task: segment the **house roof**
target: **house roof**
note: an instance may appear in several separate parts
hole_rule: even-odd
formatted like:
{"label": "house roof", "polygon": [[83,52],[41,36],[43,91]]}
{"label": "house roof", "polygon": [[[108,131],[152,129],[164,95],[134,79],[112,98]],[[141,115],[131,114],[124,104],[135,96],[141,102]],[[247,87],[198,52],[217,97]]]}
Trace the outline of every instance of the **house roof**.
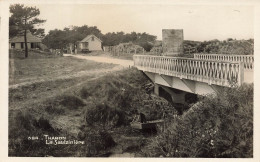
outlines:
{"label": "house roof", "polygon": [[[27,42],[41,42],[41,39],[33,35],[29,32],[27,34]],[[22,35],[18,36],[16,36],[10,39],[9,40],[10,44],[11,43],[26,42],[24,40],[24,36]]]}
{"label": "house roof", "polygon": [[101,42],[103,41],[101,40],[97,37],[95,35],[91,34],[92,35],[89,35],[79,42],[86,42],[93,36],[98,40]]}

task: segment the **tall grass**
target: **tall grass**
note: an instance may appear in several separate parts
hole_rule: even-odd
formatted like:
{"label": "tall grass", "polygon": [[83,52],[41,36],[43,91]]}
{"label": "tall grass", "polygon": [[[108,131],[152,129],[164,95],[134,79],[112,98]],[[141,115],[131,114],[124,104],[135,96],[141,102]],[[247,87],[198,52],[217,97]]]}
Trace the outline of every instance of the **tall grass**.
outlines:
{"label": "tall grass", "polygon": [[152,140],[149,146],[145,150],[147,156],[183,157],[215,157],[248,158],[253,157],[253,85],[244,85],[238,88],[226,89],[220,94],[216,96],[208,96],[204,98],[192,107],[180,117],[169,123],[167,128],[157,137]]}
{"label": "tall grass", "polygon": [[51,99],[45,102],[43,107],[47,113],[51,115],[51,114],[58,115],[63,114],[67,111],[74,110],[76,110],[85,106],[85,104],[82,99],[74,95],[70,95],[64,94],[59,96],[58,96],[53,99]]}
{"label": "tall grass", "polygon": [[150,81],[140,72],[135,69],[130,69],[128,70],[101,78],[90,83],[81,89],[80,93],[82,98],[85,98],[88,102],[92,102],[91,106],[86,106],[87,108],[85,115],[86,120],[88,124],[101,123],[107,125],[112,122],[113,127],[123,125],[128,125],[133,119],[134,115],[137,111],[141,112],[145,114],[147,119],[150,120],[160,119],[164,116],[170,116],[177,113],[172,105],[164,99],[160,97],[151,94],[149,90],[147,91],[143,88],[146,84],[150,84]]}
{"label": "tall grass", "polygon": [[[144,75],[134,68],[108,75],[86,83],[79,92],[77,91],[73,94],[63,93],[56,97],[47,99],[42,102],[37,104],[31,112],[29,108],[24,109],[24,111],[15,113],[13,112],[10,116],[9,139],[9,156],[72,156],[98,156],[107,151],[112,147],[116,145],[116,140],[112,137],[110,133],[116,130],[115,128],[121,129],[132,121],[136,110],[145,114],[148,121],[149,120],[161,119],[163,117],[172,117],[176,112],[173,106],[163,98],[153,95],[150,89],[151,83]],[[80,146],[69,145],[67,146],[56,146],[44,144],[42,140],[36,141],[31,141],[27,138],[32,135],[41,136],[44,134],[60,136],[73,137],[57,125],[58,129],[55,128],[56,118],[60,118],[64,119],[64,123],[71,122],[71,118],[76,117],[77,119],[82,118],[81,123],[74,124],[78,128],[71,128],[71,131],[77,130],[73,135],[76,139],[85,141],[86,145]],[[15,101],[24,99],[18,94],[13,97]]]}
{"label": "tall grass", "polygon": [[52,153],[52,149],[50,149],[44,142],[46,141],[40,140],[34,140],[28,139],[32,137],[32,136],[41,138],[44,134],[53,135],[58,135],[59,131],[53,128],[48,119],[44,117],[37,118],[32,115],[27,111],[18,111],[14,116],[12,120],[12,124],[9,125],[9,156],[42,156],[51,155]]}

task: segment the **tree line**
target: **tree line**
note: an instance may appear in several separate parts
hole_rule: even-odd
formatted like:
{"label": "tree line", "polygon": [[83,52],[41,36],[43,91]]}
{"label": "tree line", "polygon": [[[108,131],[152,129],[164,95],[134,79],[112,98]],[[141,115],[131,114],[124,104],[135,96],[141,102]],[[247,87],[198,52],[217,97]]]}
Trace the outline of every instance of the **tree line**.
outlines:
{"label": "tree line", "polygon": [[66,45],[71,44],[69,43],[76,45],[76,41],[80,41],[90,34],[93,34],[102,40],[102,45],[105,46],[112,46],[120,44],[118,43],[123,43],[132,42],[141,46],[147,50],[148,52],[152,48],[152,44],[149,42],[152,42],[156,40],[156,36],[145,33],[139,33],[133,32],[129,33],[119,32],[111,32],[104,34],[95,26],[90,26],[84,25],[80,27],[76,26],[73,26],[67,27],[62,30],[54,29],[56,30],[50,30],[43,40],[43,43],[49,47],[50,48],[57,48],[61,49],[66,47]]}
{"label": "tree line", "polygon": [[22,4],[13,4],[15,5],[10,5],[9,9],[11,13],[9,19],[9,39],[15,36],[20,35],[24,36],[25,44],[25,57],[28,57],[27,37],[27,33],[30,32],[34,35],[36,35],[44,39],[41,41],[49,48],[59,49],[63,49],[70,43],[75,45],[77,41],[80,41],[88,35],[93,34],[99,38],[103,41],[102,46],[112,46],[117,45],[120,43],[132,42],[141,46],[149,52],[153,45],[149,42],[156,40],[156,36],[145,33],[139,33],[133,32],[129,33],[119,32],[111,32],[104,34],[95,26],[90,26],[84,25],[80,27],[76,26],[65,27],[63,30],[56,29],[52,30],[45,36],[44,29],[40,28],[36,28],[36,26],[45,22],[46,20],[39,19],[40,11],[38,8],[25,6]]}
{"label": "tree line", "polygon": [[187,54],[199,53],[218,54],[230,54],[245,55],[254,54],[254,39],[244,40],[238,40],[230,38],[227,39],[222,41],[216,39],[202,42],[196,41],[185,40],[183,44],[184,48],[184,53]]}
{"label": "tree line", "polygon": [[[9,29],[9,37],[11,38],[15,36],[20,35],[24,36],[25,44],[25,57],[28,57],[28,53],[27,40],[26,34],[29,32],[42,38],[43,38],[42,42],[49,48],[58,49],[64,49],[68,44],[72,44],[76,45],[76,41],[80,41],[92,33],[103,41],[102,46],[114,46],[120,43],[124,43],[131,42],[135,44],[139,45],[145,49],[146,51],[150,51],[153,46],[153,42],[155,41],[157,37],[144,32],[145,33],[130,32],[132,33],[116,32],[111,32],[104,34],[95,26],[90,26],[84,25],[79,27],[75,26],[66,27],[62,30],[57,29],[51,30],[46,36],[43,28],[35,28],[35,26],[43,23],[46,21],[38,18],[40,14],[40,10],[35,7],[28,7],[21,4],[10,5]],[[239,41],[229,38],[225,41],[213,40],[203,42],[184,40],[184,54],[203,53],[228,54],[254,54],[254,40],[252,39]]]}

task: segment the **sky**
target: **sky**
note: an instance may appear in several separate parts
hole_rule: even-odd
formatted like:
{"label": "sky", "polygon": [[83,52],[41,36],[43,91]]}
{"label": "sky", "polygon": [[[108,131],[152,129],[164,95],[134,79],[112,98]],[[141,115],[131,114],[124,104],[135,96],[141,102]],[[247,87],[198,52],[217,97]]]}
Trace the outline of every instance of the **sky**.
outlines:
{"label": "sky", "polygon": [[254,8],[251,6],[242,5],[244,6],[235,5],[231,6],[221,5],[173,5],[164,5],[120,4],[44,4],[33,5],[40,9],[40,18],[48,20],[40,27],[45,29],[46,35],[49,30],[58,29],[63,29],[71,25],[78,26],[86,25],[91,26],[97,26],[101,31],[104,34],[108,32],[118,32],[122,31],[126,33],[134,32],[145,32],[154,35],[156,35],[158,40],[162,40],[162,29],[184,29],[184,40],[195,40],[200,41],[216,39],[223,40],[228,38],[243,39],[249,39],[254,37]]}

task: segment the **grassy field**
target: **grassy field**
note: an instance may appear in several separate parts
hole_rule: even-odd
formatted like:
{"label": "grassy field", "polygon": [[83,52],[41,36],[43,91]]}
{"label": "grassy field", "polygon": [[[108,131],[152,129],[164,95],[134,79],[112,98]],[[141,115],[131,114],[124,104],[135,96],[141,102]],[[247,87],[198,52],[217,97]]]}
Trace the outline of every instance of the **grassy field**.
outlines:
{"label": "grassy field", "polygon": [[[141,132],[134,132],[129,125],[135,111],[139,107],[147,114],[153,118],[159,118],[163,114],[155,115],[158,108],[158,104],[170,106],[167,101],[151,95],[142,89],[145,84],[151,85],[149,81],[142,73],[135,69],[128,69],[121,71],[119,67],[115,65],[76,59],[71,57],[60,57],[30,52],[29,58],[25,59],[17,52],[10,54],[10,68],[9,72],[10,76],[9,93],[9,156],[112,156],[116,154],[139,156],[137,153],[144,144],[147,139]],[[68,139],[85,141],[86,145],[47,145],[43,135],[56,136],[64,136]],[[37,140],[27,140],[31,136],[40,138]],[[141,98],[146,99],[145,103]],[[145,107],[150,107],[150,110]]]}
{"label": "grassy field", "polygon": [[[109,64],[98,63],[91,61],[77,59],[69,57],[64,57],[43,53],[36,53],[31,51],[28,58],[24,60],[22,51],[10,51],[9,74],[9,144],[10,148],[9,151],[10,155],[26,155],[26,152],[20,153],[16,148],[21,146],[21,142],[25,145],[30,141],[26,141],[27,137],[40,133],[54,134],[56,131],[43,130],[38,128],[31,129],[31,121],[41,122],[44,121],[51,122],[51,124],[55,125],[55,130],[59,130],[61,126],[64,127],[62,133],[73,135],[73,132],[81,122],[82,118],[80,116],[81,110],[75,108],[75,111],[71,111],[66,109],[62,109],[62,105],[68,106],[63,102],[72,102],[73,107],[77,107],[77,98],[73,97],[73,93],[85,83],[89,81],[105,75],[105,74],[114,70],[115,65]],[[43,156],[43,155],[35,154],[32,152],[27,155],[38,156]],[[54,113],[62,114],[65,116],[59,117]],[[53,111],[52,103],[57,103]],[[61,100],[61,103],[60,103],[56,100]],[[58,154],[57,156],[62,156],[62,154]],[[24,119],[24,123],[20,121]],[[42,124],[46,127],[46,123]],[[22,129],[25,124],[25,129]],[[70,129],[66,129],[67,126]],[[44,118],[44,120],[39,119]]]}
{"label": "grassy field", "polygon": [[[24,59],[16,54],[10,56],[10,70],[10,75],[17,80],[9,81],[9,156],[44,156],[67,157],[105,157],[109,156],[138,157],[145,157],[149,156],[164,157],[253,157],[253,85],[245,85],[237,89],[226,89],[222,95],[202,97],[196,105],[192,101],[186,111],[182,114],[176,105],[170,103],[165,99],[153,94],[153,84],[147,79],[143,73],[134,68],[123,69],[115,65],[100,63],[68,57],[60,57],[31,52],[28,59]],[[158,126],[159,133],[155,134],[155,130],[138,131],[131,128],[130,123],[138,111],[144,113],[147,120],[155,120],[164,118],[165,123]],[[46,140],[44,135],[63,138],[67,140],[77,140],[85,144],[50,144],[51,140]],[[216,134],[212,135],[208,128],[216,130]],[[218,142],[216,146],[211,144],[211,140]],[[208,148],[201,151],[196,151],[204,148]],[[198,133],[194,134],[190,130]]]}
{"label": "grassy field", "polygon": [[36,53],[29,53],[29,58],[25,59],[18,56],[24,55],[20,53],[11,54],[9,61],[9,85],[17,84],[25,82],[30,82],[42,80],[61,78],[69,78],[63,76],[81,76],[88,73],[92,72],[95,70],[110,68],[114,67],[114,65],[103,64],[90,61],[82,60],[70,57],[71,58],[53,56],[51,55],[47,55]]}

